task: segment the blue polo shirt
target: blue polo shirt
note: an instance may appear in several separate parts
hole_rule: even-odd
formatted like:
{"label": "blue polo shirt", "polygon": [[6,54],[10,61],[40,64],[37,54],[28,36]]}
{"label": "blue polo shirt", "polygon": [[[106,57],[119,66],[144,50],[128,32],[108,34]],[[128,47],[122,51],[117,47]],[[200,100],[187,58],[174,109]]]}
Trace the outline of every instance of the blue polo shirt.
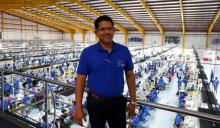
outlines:
{"label": "blue polo shirt", "polygon": [[128,71],[133,70],[133,65],[131,55],[127,47],[113,42],[112,51],[109,53],[107,50],[103,49],[99,43],[97,43],[93,45],[84,49],[81,54],[77,72],[80,75],[84,75],[88,76],[87,87],[88,85],[89,90],[99,96],[108,97],[112,97],[119,96],[122,94],[124,87],[124,71]]}

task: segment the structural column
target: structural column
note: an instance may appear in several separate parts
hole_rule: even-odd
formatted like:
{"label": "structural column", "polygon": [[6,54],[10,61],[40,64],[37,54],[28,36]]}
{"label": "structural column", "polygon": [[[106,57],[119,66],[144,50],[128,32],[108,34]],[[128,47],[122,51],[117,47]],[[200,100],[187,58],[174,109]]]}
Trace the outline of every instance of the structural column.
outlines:
{"label": "structural column", "polygon": [[182,37],[182,54],[186,53],[185,52],[185,36],[187,35],[183,34]]}
{"label": "structural column", "polygon": [[162,47],[161,45],[161,51],[163,51],[164,45],[164,37],[165,39],[163,32],[161,35],[161,43]]}
{"label": "structural column", "polygon": [[74,40],[74,32],[71,32],[70,34],[70,38],[73,43]]}
{"label": "structural column", "polygon": [[1,15],[2,19],[1,18],[2,22],[2,36],[1,34],[3,40],[4,35],[3,37],[4,31],[4,15],[3,11]]}

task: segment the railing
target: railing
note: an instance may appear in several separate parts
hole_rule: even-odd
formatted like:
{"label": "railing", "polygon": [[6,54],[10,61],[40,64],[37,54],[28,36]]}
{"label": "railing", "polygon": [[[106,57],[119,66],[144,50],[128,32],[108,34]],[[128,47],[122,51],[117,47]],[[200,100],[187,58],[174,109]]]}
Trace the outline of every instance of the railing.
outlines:
{"label": "railing", "polygon": [[[137,100],[138,105],[146,105],[151,107],[160,109],[168,111],[175,112],[179,113],[196,117],[213,122],[220,123],[220,116],[213,115],[200,112],[192,111],[184,109],[180,109],[176,107],[160,104],[156,103],[146,102],[144,100],[138,99]],[[47,110],[48,94],[47,88],[48,84],[49,83],[50,83],[63,86],[63,87],[74,88],[72,85],[65,83],[48,79],[36,76],[34,76],[27,74],[15,71],[4,69],[0,69],[1,73],[1,77],[2,91],[1,89],[2,97],[2,113],[4,113],[4,78],[4,73],[10,73],[15,74],[32,78],[46,82],[45,83],[45,103],[45,110]],[[45,114],[47,118],[48,112],[49,111],[45,111]],[[54,110],[54,120],[55,118],[55,114],[56,112]],[[46,126],[48,121],[48,120],[46,117]],[[89,90],[85,89],[86,92]],[[128,97],[127,99],[129,101],[130,101]],[[56,106],[53,107],[56,108]]]}

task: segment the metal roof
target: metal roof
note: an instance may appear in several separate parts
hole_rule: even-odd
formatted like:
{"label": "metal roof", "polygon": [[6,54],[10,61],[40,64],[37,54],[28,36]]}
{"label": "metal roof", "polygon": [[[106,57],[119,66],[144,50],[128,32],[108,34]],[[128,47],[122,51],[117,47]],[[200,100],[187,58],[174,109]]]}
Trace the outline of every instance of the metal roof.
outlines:
{"label": "metal roof", "polygon": [[40,19],[44,19],[49,22],[51,18],[57,21],[64,23],[62,26],[66,28],[65,24],[68,24],[73,27],[70,29],[78,28],[78,31],[93,31],[94,27],[93,23],[96,18],[101,15],[109,15],[114,21],[117,24],[116,29],[124,32],[131,31],[142,31],[142,28],[145,32],[152,31],[160,31],[161,33],[166,32],[172,31],[177,32],[183,32],[185,28],[185,32],[209,32],[210,28],[212,32],[220,32],[220,20],[219,16],[220,12],[220,0],[11,0],[9,1],[0,1],[0,7],[6,12],[12,10],[17,10],[17,13],[21,13],[29,16],[33,14],[33,17],[40,17]]}

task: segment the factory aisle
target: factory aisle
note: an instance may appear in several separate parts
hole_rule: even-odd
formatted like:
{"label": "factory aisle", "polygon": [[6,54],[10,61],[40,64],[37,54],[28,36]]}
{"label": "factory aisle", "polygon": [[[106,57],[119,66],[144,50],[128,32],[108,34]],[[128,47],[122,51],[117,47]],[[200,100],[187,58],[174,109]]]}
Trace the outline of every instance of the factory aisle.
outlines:
{"label": "factory aisle", "polygon": [[[217,79],[220,80],[220,65],[216,65],[215,70],[215,76],[219,78]],[[218,85],[217,95],[216,93],[215,96],[218,101],[218,104],[220,104],[220,85]],[[214,90],[213,87],[213,86],[211,86],[212,88],[210,89]]]}
{"label": "factory aisle", "polygon": [[[150,115],[147,120],[148,120],[144,126],[147,126],[149,128],[168,128],[172,126],[170,125],[173,125],[176,114],[176,113],[166,111],[158,109],[157,109],[150,112]],[[174,78],[168,86],[167,90],[160,92],[158,96],[158,103],[173,106],[178,107],[178,99],[176,95],[178,89],[177,86],[177,77],[175,76]]]}
{"label": "factory aisle", "polygon": [[[207,76],[208,80],[209,81],[210,81],[210,77],[211,71],[212,69],[214,72],[214,77],[218,77],[218,80],[220,80],[220,65],[214,65],[216,66],[212,65],[207,64],[203,65],[205,67],[204,70]],[[218,90],[216,95],[214,92],[216,99],[217,99],[219,104],[220,104],[220,87],[218,87]],[[211,85],[210,83],[210,88],[213,92],[214,90],[212,83]]]}
{"label": "factory aisle", "polygon": [[[220,104],[220,86],[219,84],[216,97],[218,101],[218,104]],[[218,66],[220,65],[216,66],[216,74],[219,80],[220,78],[220,66]]]}

